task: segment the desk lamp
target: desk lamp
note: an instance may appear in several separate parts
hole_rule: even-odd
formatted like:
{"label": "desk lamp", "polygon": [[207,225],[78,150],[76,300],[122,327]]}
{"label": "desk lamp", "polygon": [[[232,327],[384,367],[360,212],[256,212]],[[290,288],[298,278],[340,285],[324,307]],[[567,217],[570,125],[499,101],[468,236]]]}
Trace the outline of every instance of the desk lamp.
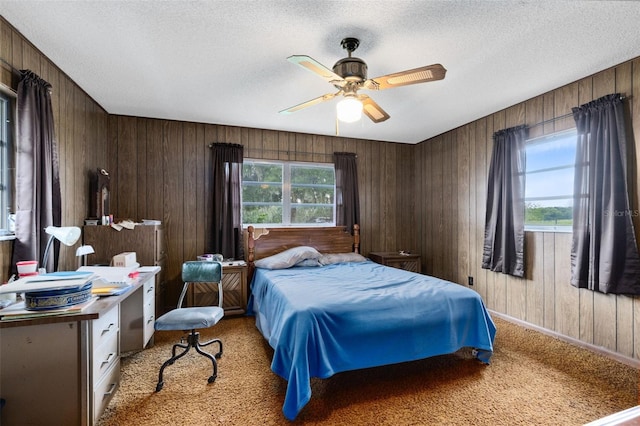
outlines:
{"label": "desk lamp", "polygon": [[40,270],[40,273],[46,273],[47,263],[51,247],[55,238],[64,244],[64,245],[71,246],[77,242],[81,235],[81,231],[79,227],[59,227],[49,226],[45,228],[45,232],[50,235],[49,239],[46,246]]}
{"label": "desk lamp", "polygon": [[82,245],[76,249],[76,257],[78,257],[78,268],[79,268],[86,265],[86,258],[88,254],[93,254],[95,253],[94,248],[90,245]]}

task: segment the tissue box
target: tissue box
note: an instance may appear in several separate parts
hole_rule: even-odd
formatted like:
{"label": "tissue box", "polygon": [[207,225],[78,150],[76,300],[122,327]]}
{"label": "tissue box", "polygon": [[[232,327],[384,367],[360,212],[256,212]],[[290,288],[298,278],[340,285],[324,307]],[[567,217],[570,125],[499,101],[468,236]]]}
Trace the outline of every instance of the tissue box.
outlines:
{"label": "tissue box", "polygon": [[125,252],[117,255],[113,257],[113,267],[128,267],[136,265],[136,252]]}

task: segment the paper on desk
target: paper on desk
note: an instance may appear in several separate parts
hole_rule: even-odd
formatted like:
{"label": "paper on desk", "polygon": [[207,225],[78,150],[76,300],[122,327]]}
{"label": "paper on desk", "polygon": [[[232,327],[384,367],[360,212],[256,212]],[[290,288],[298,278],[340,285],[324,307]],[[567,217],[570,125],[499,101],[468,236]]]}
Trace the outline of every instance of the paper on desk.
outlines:
{"label": "paper on desk", "polygon": [[38,311],[27,310],[25,307],[25,302],[21,301],[0,310],[0,319],[4,320],[15,319],[22,319],[35,318],[47,316],[52,316],[63,315],[82,312],[86,308],[92,304],[97,300],[97,297],[91,297],[90,299],[82,303],[63,308]]}
{"label": "paper on desk", "polygon": [[82,266],[77,271],[90,272],[92,273],[102,280],[94,280],[94,287],[120,285],[130,285],[133,281],[129,276],[130,273],[136,270],[139,266],[127,267],[94,266]]}
{"label": "paper on desk", "polygon": [[78,287],[85,284],[95,276],[91,271],[71,272],[60,272],[33,276],[22,278],[7,284],[0,285],[0,293],[18,293],[61,289],[69,287]]}
{"label": "paper on desk", "polygon": [[140,266],[137,270],[138,272],[143,273],[156,273],[160,271],[162,267],[158,266]]}

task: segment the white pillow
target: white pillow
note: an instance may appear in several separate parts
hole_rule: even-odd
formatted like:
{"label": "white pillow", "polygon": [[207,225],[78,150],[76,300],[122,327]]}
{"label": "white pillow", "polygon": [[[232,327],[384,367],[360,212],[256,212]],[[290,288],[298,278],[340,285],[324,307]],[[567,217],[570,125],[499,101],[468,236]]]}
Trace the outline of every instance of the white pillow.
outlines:
{"label": "white pillow", "polygon": [[363,262],[368,260],[365,257],[357,253],[353,252],[347,252],[345,253],[338,253],[324,254],[317,260],[323,265],[328,265],[336,263],[353,262]]}
{"label": "white pillow", "polygon": [[319,261],[318,259],[305,259],[295,264],[297,265],[294,266],[299,267],[319,267],[323,266]]}
{"label": "white pillow", "polygon": [[266,269],[285,269],[291,267],[304,260],[309,259],[317,259],[322,255],[315,248],[306,246],[298,246],[259,260],[255,261],[255,267]]}

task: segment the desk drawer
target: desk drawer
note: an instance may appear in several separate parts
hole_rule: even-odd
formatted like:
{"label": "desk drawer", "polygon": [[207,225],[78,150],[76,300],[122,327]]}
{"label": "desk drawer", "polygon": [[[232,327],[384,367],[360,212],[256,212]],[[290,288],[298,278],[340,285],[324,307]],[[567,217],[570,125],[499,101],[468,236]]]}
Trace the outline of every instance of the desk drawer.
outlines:
{"label": "desk drawer", "polygon": [[144,326],[143,333],[143,342],[145,346],[153,336],[154,332],[155,318],[155,302],[151,301],[149,305],[145,305],[144,309],[143,322],[144,320],[143,328]]}
{"label": "desk drawer", "polygon": [[93,417],[95,423],[101,415],[118,388],[120,379],[120,366],[119,357],[117,360],[106,373],[102,380],[95,385],[93,393]]}
{"label": "desk drawer", "polygon": [[155,281],[153,280],[147,280],[144,285],[143,292],[144,290],[143,302],[145,306],[150,303],[154,305],[155,299]]}
{"label": "desk drawer", "polygon": [[100,381],[105,372],[116,362],[119,357],[119,337],[118,333],[108,333],[109,337],[96,349],[94,349],[93,358],[93,377],[94,383]]}
{"label": "desk drawer", "polygon": [[413,272],[420,272],[419,260],[411,259],[406,260],[388,260],[385,264],[388,266]]}
{"label": "desk drawer", "polygon": [[143,311],[143,343],[146,345],[152,337],[154,333],[155,313],[155,280],[149,280],[144,286]]}
{"label": "desk drawer", "polygon": [[106,313],[102,315],[92,323],[92,330],[93,350],[95,350],[112,336],[118,334],[119,326],[119,306],[116,305]]}

